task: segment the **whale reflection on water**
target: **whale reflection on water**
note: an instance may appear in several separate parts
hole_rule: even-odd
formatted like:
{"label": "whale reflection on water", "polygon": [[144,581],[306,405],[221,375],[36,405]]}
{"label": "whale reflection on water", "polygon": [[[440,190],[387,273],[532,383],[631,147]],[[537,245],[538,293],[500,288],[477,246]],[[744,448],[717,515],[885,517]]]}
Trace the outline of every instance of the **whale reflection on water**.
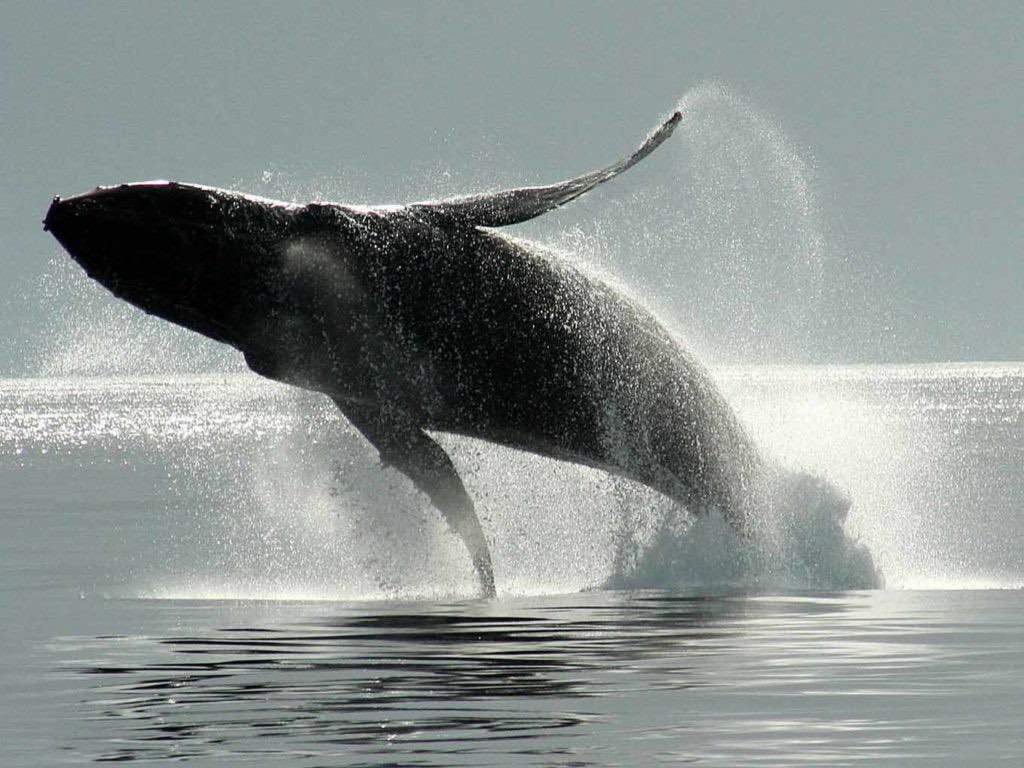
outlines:
{"label": "whale reflection on water", "polygon": [[[771,598],[604,592],[525,603],[406,604],[354,607],[313,619],[307,616],[263,626],[228,627],[164,637],[68,638],[60,645],[77,659],[64,667],[80,680],[87,677],[86,705],[103,727],[82,735],[69,749],[99,761],[283,754],[311,759],[411,759],[417,754],[442,754],[478,760],[500,741],[522,740],[522,748],[503,746],[528,762],[561,758],[589,765],[595,745],[586,739],[591,721],[614,718],[616,709],[635,692],[647,697],[670,690],[676,708],[686,700],[683,690],[734,685],[748,642],[755,641],[759,626],[788,622],[796,627],[850,611],[849,598],[815,596]],[[202,615],[225,604],[185,604],[185,611]],[[682,719],[671,730],[693,728]],[[287,614],[304,608],[275,606]]]}

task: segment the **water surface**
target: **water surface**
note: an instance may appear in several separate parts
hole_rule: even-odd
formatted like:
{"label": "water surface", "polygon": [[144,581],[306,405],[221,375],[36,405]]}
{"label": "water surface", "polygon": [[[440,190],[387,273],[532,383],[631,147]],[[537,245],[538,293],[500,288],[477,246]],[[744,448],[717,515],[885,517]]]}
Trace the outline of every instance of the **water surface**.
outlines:
{"label": "water surface", "polygon": [[[855,501],[841,548],[811,523],[759,547],[756,559],[712,523],[667,526],[663,500],[595,472],[463,440],[443,438],[472,486],[494,546],[499,600],[475,601],[470,564],[432,511],[401,477],[381,470],[373,454],[321,399],[246,377],[8,380],[0,383],[0,689],[0,761],[5,765],[180,758],[199,764],[393,765],[894,764],[1020,764],[1024,705],[1024,532],[1019,522],[1024,490],[1024,367],[974,366],[733,370],[718,376],[757,439],[790,464],[824,472]],[[646,589],[604,589],[619,572],[622,538],[675,554],[636,576]],[[884,580],[884,589],[852,590],[843,581],[849,546],[864,547]]]}

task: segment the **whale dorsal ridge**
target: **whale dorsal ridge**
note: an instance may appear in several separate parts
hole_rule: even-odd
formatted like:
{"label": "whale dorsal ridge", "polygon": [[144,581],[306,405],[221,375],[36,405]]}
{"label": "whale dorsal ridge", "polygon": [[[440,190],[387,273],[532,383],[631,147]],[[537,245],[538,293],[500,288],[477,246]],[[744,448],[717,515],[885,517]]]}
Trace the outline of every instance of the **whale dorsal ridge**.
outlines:
{"label": "whale dorsal ridge", "polygon": [[439,214],[472,226],[501,227],[526,221],[573,200],[602,183],[629,169],[652,152],[669,137],[683,116],[677,109],[661,123],[632,154],[607,167],[574,178],[550,185],[525,187],[431,202],[415,203],[408,207],[418,212]]}

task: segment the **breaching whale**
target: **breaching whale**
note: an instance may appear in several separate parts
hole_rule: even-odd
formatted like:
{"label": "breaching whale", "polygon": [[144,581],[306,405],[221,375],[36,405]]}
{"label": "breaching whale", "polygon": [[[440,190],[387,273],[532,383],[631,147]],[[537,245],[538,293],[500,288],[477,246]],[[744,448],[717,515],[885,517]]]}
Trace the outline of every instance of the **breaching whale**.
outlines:
{"label": "breaching whale", "polygon": [[495,230],[536,217],[570,201],[637,164],[667,139],[683,116],[676,110],[629,156],[606,168],[559,183],[430,202],[372,207],[320,202],[298,205],[195,184],[155,181],[107,187],[51,203],[43,224],[93,279],[138,308],[241,350],[249,367],[262,376],[326,394],[378,452],[383,463],[399,470],[426,494],[466,545],[485,595],[496,593],[489,549],[471,499],[450,458],[428,432],[456,433],[598,468],[638,481],[684,504],[695,513],[715,508],[739,530],[744,531],[760,454],[700,363],[643,307],[555,254]]}

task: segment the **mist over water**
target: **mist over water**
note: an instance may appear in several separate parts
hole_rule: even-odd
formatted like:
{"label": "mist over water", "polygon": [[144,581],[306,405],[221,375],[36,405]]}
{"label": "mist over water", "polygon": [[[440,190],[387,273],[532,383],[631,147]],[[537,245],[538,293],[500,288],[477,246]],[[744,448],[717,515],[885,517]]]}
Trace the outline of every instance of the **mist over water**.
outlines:
{"label": "mist over water", "polygon": [[869,288],[877,282],[874,267],[845,240],[841,212],[820,199],[821,176],[806,152],[794,145],[778,122],[738,92],[720,83],[708,83],[687,91],[678,104],[683,119],[669,142],[638,171],[648,174],[641,185],[617,194],[610,188],[588,200],[586,212],[572,207],[525,227],[569,253],[581,254],[587,264],[621,276],[705,361],[726,364],[782,364],[892,358],[892,299]]}
{"label": "mist over water", "polygon": [[[1010,550],[994,557],[964,532],[952,509],[985,494],[960,473],[970,434],[952,444],[942,431],[993,406],[966,389],[950,391],[930,372],[853,374],[792,368],[763,371],[716,367],[714,375],[765,452],[793,470],[828,479],[787,488],[764,503],[765,513],[750,539],[741,539],[716,515],[695,519],[649,489],[598,472],[461,438],[441,436],[475,500],[493,549],[499,593],[531,594],[611,587],[839,589],[967,582],[1008,585],[1024,571]],[[401,474],[381,468],[375,452],[321,397],[263,383],[248,374],[183,386],[191,396],[154,406],[163,417],[191,419],[191,427],[173,435],[152,425],[170,476],[166,489],[167,531],[152,547],[162,558],[141,555],[132,566],[135,594],[169,598],[248,598],[358,599],[473,595],[475,586],[465,553],[426,501]],[[815,193],[813,168],[771,119],[723,85],[705,85],[688,92],[679,103],[684,119],[668,146],[671,161],[648,190],[611,182],[590,209],[584,201],[521,229],[593,272],[606,275],[649,306],[708,363],[790,364],[842,345],[859,328],[862,302],[847,253],[833,239]],[[49,267],[39,299],[53,306],[54,325],[42,331],[28,357],[30,371],[43,377],[240,372],[241,355],[117,302],[60,256]],[[267,171],[248,191],[289,199],[312,197],[350,199],[351,179],[300,184],[287,174]],[[435,168],[409,186],[459,192],[458,171]],[[992,385],[1000,398],[1016,398],[1020,383],[1016,373]],[[144,390],[123,414],[138,413],[155,393]],[[834,503],[835,485],[851,498],[850,512]],[[421,196],[397,190],[396,200]],[[954,421],[931,419],[937,409]],[[657,152],[646,165],[663,163]]]}
{"label": "mist over water", "polygon": [[29,329],[22,353],[24,371],[27,375],[45,377],[175,374],[211,371],[227,372],[244,370],[244,362],[237,352],[185,329],[149,315],[114,297],[101,286],[87,278],[83,270],[61,252],[52,258],[30,298],[48,307],[51,321],[44,329]]}

